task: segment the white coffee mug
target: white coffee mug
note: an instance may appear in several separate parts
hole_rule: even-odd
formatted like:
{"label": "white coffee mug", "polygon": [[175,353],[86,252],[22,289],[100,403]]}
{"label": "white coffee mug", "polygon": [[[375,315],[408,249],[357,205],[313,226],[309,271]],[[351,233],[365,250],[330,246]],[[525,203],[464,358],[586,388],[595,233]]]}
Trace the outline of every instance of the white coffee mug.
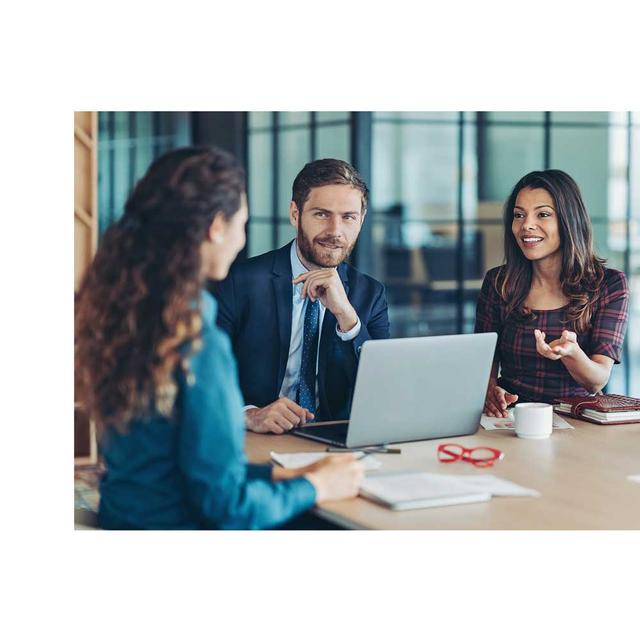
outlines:
{"label": "white coffee mug", "polygon": [[553,407],[551,404],[530,402],[532,403],[520,403],[515,405],[514,412],[515,431],[518,437],[530,439],[542,439],[547,438],[552,434],[553,416]]}

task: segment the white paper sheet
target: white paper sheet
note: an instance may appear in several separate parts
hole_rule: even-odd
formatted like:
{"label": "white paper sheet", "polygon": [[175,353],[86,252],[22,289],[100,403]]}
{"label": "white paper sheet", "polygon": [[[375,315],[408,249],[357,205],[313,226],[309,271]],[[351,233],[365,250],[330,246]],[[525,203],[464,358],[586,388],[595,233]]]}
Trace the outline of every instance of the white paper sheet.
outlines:
{"label": "white paper sheet", "polygon": [[[481,418],[481,426],[486,430],[515,430],[513,412],[513,410],[509,410],[509,418],[500,418],[490,417],[483,414]],[[573,429],[575,428],[559,415],[554,412],[553,415],[553,428],[558,430],[569,429]]]}
{"label": "white paper sheet", "polygon": [[[288,453],[278,453],[271,450],[270,455],[272,460],[281,466],[288,469],[295,469],[303,467],[318,461],[329,455],[343,455],[340,453],[318,452]],[[371,455],[367,455],[362,461],[365,471],[374,470],[379,468],[383,465],[378,459]],[[354,452],[357,458],[362,458],[365,454],[361,452]]]}
{"label": "white paper sheet", "polygon": [[534,489],[528,488],[490,474],[484,474],[480,475],[462,475],[448,476],[462,481],[471,488],[478,491],[491,493],[494,496],[526,496],[537,497],[541,494]]}

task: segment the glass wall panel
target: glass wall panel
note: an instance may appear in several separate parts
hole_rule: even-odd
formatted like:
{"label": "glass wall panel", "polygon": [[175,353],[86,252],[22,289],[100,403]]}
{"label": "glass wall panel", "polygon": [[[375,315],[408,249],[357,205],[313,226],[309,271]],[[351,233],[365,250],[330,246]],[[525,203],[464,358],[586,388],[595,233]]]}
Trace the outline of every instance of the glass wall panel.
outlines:
{"label": "glass wall panel", "polygon": [[467,122],[463,125],[463,142],[461,187],[462,195],[462,214],[464,219],[471,220],[478,217],[478,168],[477,145],[477,128],[474,120]]}
{"label": "glass wall panel", "polygon": [[285,125],[306,125],[310,123],[310,112],[306,111],[293,111],[289,112],[279,112],[279,124],[284,126]]}
{"label": "glass wall panel", "polygon": [[626,237],[626,223],[623,221],[614,221],[608,222],[602,219],[599,221],[592,220],[592,224],[594,239],[594,249],[599,256],[607,260],[607,266],[624,271],[625,267]]}
{"label": "glass wall panel", "polygon": [[[631,132],[632,141],[631,142],[631,167],[632,171],[631,180],[631,215],[634,220],[640,221],[640,119],[637,125],[633,126]],[[633,246],[640,250],[640,223],[633,228],[637,232],[632,234],[634,242]]]}
{"label": "glass wall panel", "polygon": [[640,250],[636,250],[631,253],[629,262],[630,268],[627,274],[630,291],[629,325],[627,333],[627,365],[629,368],[630,390],[630,394],[636,397],[640,397]]}
{"label": "glass wall panel", "polygon": [[[393,337],[472,332],[479,289],[487,270],[504,262],[502,206],[516,181],[530,171],[544,168],[546,158],[550,166],[565,170],[577,180],[592,219],[596,251],[614,268],[626,270],[631,290],[630,322],[622,365],[614,367],[607,391],[640,395],[640,294],[640,231],[640,117],[633,113],[632,146],[629,154],[628,112],[554,112],[548,121],[544,112],[464,112],[461,140],[459,112],[374,112],[371,133],[371,211],[367,226],[372,242],[363,244],[363,261],[371,267],[371,274],[386,284]],[[260,176],[263,186],[250,185],[253,215],[256,201],[263,200],[268,217],[251,222],[250,256],[274,248],[270,187],[274,170],[278,184],[277,245],[282,245],[296,234],[288,222],[288,206],[293,178],[310,158],[312,125],[307,113],[280,114],[278,130],[266,132],[264,141],[251,140],[257,134],[250,131],[249,156],[263,154],[259,164],[268,171],[250,171],[250,182]],[[351,116],[350,112],[316,112],[313,129],[315,156],[350,158]],[[269,138],[278,141],[279,166],[271,168]],[[632,224],[626,224],[630,203]],[[265,122],[251,117],[250,123]]]}
{"label": "glass wall panel", "polygon": [[295,237],[297,232],[295,228],[289,222],[284,223],[278,223],[278,246],[282,246],[290,241]]}
{"label": "glass wall panel", "polygon": [[[373,123],[373,198],[376,212],[398,216],[402,221],[417,220],[439,220],[457,217],[458,185],[458,125],[451,125]],[[403,226],[402,242],[410,244],[420,243],[421,239],[418,228]]]}
{"label": "glass wall panel", "polygon": [[291,200],[293,180],[306,163],[310,161],[311,148],[310,133],[306,128],[301,130],[280,130],[278,137],[278,159],[279,163],[278,172],[278,209],[277,214],[279,218],[288,219],[289,215],[289,205]]}
{"label": "glass wall panel", "polygon": [[374,113],[374,119],[379,120],[410,121],[445,121],[454,122],[458,120],[458,112],[454,111],[445,112],[431,111],[421,111],[417,112],[409,111],[400,111],[388,112],[380,111]]}
{"label": "glass wall panel", "polygon": [[560,111],[551,112],[551,123],[578,123],[601,124],[606,125],[609,121],[609,112],[596,111],[592,112],[582,111],[583,112]]}
{"label": "glass wall panel", "polygon": [[529,122],[542,124],[544,120],[544,113],[539,111],[493,111],[491,112],[486,112],[487,121],[491,123],[500,122],[508,123],[517,122],[525,123]]}
{"label": "glass wall panel", "polygon": [[113,142],[114,160],[112,178],[113,184],[112,197],[110,211],[110,222],[119,219],[123,212],[125,202],[131,186],[130,165],[130,145],[129,112],[116,112],[114,115],[114,132],[115,136]]}
{"label": "glass wall panel", "polygon": [[135,148],[135,172],[137,177],[141,177],[150,165],[154,157],[154,140],[153,131],[152,114],[148,112],[139,112],[135,114],[135,125],[137,142]]}
{"label": "glass wall panel", "polygon": [[273,248],[272,237],[272,225],[271,221],[264,221],[261,219],[255,219],[249,218],[248,241],[248,257],[252,257],[269,251]]}
{"label": "glass wall panel", "polygon": [[575,180],[581,191],[587,210],[592,218],[607,218],[608,204],[609,160],[609,128],[561,127],[553,127],[551,135],[551,147],[550,151],[551,167],[565,171]]}
{"label": "glass wall panel", "polygon": [[273,137],[270,132],[256,132],[251,135],[249,141],[249,150],[248,167],[250,176],[248,190],[250,215],[264,217],[272,216],[273,198],[272,167],[272,158]]}
{"label": "glass wall panel", "polygon": [[257,128],[263,128],[272,126],[272,112],[268,111],[253,111],[248,113],[248,119],[250,129]]}
{"label": "glass wall panel", "polygon": [[335,126],[322,126],[317,128],[316,133],[316,159],[327,158],[333,158],[350,161],[350,125],[337,125]]}
{"label": "glass wall panel", "polygon": [[481,200],[504,202],[517,181],[528,172],[543,168],[544,162],[544,127],[531,127],[487,125],[479,135],[482,135],[482,156],[479,161],[482,165]]}
{"label": "glass wall panel", "polygon": [[611,372],[610,378],[606,386],[606,393],[615,393],[625,395],[625,387],[626,383],[625,374],[625,364],[614,365]]}
{"label": "glass wall panel", "polygon": [[348,123],[350,119],[350,112],[344,111],[320,111],[316,113],[316,119],[317,123],[332,122],[341,122]]}
{"label": "glass wall panel", "polygon": [[154,159],[164,152],[174,148],[191,144],[190,114],[186,112],[98,112],[99,129],[98,150],[99,155],[98,174],[99,236],[115,221],[122,215],[125,202],[136,181],[145,173]]}

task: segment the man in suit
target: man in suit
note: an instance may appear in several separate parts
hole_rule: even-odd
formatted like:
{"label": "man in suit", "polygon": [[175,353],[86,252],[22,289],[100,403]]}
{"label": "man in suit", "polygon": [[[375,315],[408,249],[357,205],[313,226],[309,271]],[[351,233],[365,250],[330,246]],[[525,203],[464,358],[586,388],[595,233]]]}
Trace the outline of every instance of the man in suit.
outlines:
{"label": "man in suit", "polygon": [[296,239],[282,248],[260,255],[232,267],[228,278],[217,286],[215,293],[219,303],[218,323],[230,336],[238,364],[240,385],[246,402],[245,415],[247,429],[259,432],[283,433],[306,421],[346,419],[349,415],[361,346],[367,339],[389,338],[389,324],[384,287],[376,280],[358,271],[345,261],[354,247],[366,215],[368,188],[354,168],[342,160],[326,159],[308,163],[294,180],[289,219],[297,231]]}

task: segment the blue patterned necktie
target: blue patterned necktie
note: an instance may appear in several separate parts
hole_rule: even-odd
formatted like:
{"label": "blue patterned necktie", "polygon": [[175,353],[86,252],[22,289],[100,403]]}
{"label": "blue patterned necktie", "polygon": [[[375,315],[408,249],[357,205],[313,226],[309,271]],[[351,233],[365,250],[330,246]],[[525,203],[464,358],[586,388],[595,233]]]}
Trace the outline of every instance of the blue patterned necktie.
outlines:
{"label": "blue patterned necktie", "polygon": [[302,407],[315,414],[316,410],[316,395],[315,391],[316,385],[316,370],[317,350],[319,335],[319,301],[312,302],[308,300],[304,318],[303,341],[299,385],[297,393],[297,403]]}

